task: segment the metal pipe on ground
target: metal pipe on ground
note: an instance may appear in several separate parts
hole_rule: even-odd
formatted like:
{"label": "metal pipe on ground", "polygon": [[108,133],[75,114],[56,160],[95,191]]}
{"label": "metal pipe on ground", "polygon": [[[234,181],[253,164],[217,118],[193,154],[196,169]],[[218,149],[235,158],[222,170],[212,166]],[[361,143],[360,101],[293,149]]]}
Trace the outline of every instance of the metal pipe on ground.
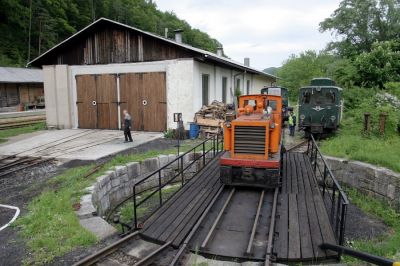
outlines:
{"label": "metal pipe on ground", "polygon": [[387,266],[400,266],[400,262],[396,262],[392,260],[374,255],[359,251],[346,247],[334,244],[326,243],[320,244],[320,248],[324,250],[330,250],[335,251],[342,254],[348,255],[361,260],[365,262],[371,263],[376,265]]}

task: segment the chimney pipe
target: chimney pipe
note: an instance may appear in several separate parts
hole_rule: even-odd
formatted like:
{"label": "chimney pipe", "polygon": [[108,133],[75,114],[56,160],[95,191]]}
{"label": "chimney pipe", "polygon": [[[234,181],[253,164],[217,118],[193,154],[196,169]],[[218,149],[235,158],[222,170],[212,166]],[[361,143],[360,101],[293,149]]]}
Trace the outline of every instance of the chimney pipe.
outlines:
{"label": "chimney pipe", "polygon": [[248,67],[250,67],[250,58],[246,57],[245,59],[244,57],[244,65]]}
{"label": "chimney pipe", "polygon": [[183,30],[179,29],[175,30],[174,29],[175,37],[175,41],[179,43],[182,43],[182,34]]}
{"label": "chimney pipe", "polygon": [[217,48],[217,55],[221,57],[223,56],[223,48],[224,47],[220,46],[218,47]]}
{"label": "chimney pipe", "polygon": [[169,29],[167,28],[165,28],[165,34],[164,32],[165,36],[163,37],[168,38],[168,33]]}

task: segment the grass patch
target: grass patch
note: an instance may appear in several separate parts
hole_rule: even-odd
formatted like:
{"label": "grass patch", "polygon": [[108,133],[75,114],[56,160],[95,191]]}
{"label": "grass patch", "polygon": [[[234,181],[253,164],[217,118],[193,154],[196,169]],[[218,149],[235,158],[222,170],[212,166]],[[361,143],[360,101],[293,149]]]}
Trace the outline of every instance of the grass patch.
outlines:
{"label": "grass patch", "polygon": [[[392,229],[389,234],[385,234],[375,239],[366,241],[358,240],[352,242],[352,248],[375,255],[388,258],[400,260],[400,213],[389,207],[387,203],[383,201],[363,194],[354,189],[347,189],[346,192],[351,202],[365,212],[372,215],[381,220]],[[353,265],[357,265],[364,264],[360,261],[348,256],[344,256],[344,262]]]}
{"label": "grass patch", "polygon": [[400,150],[400,136],[390,136],[383,138],[374,136],[366,137],[362,136],[361,132],[349,129],[348,129],[345,124],[337,135],[321,142],[321,149],[324,154],[348,159],[361,161],[388,168],[400,173],[400,162],[399,158]]}
{"label": "grass patch", "polygon": [[[149,200],[143,203],[137,210],[137,214],[138,218],[142,218],[151,213],[155,208],[159,206],[159,193],[154,194]],[[131,224],[134,216],[133,209],[133,201],[129,201],[123,205],[119,210],[120,214],[120,221],[125,222],[123,223]],[[182,187],[180,183],[170,185],[166,186],[162,189],[162,198],[164,202],[170,198],[176,192]],[[136,198],[139,202],[141,198],[145,198],[155,191],[152,189],[141,194]]]}
{"label": "grass patch", "polygon": [[[61,256],[71,251],[77,247],[86,247],[92,245],[96,242],[95,236],[80,226],[79,221],[73,209],[73,204],[79,202],[85,188],[93,184],[97,177],[101,175],[106,171],[113,167],[135,161],[141,161],[162,154],[176,154],[176,149],[167,149],[165,150],[154,150],[137,154],[115,156],[112,160],[107,163],[96,173],[87,178],[83,176],[90,171],[94,165],[89,165],[68,169],[61,174],[47,181],[43,192],[28,204],[28,214],[18,219],[15,225],[20,228],[20,233],[26,241],[26,244],[30,252],[30,257],[24,260],[24,264],[29,265],[41,265],[50,263],[56,257]],[[185,141],[179,150],[186,151],[190,149],[200,141]],[[163,190],[163,199],[167,198],[169,193],[173,193],[175,186]],[[143,212],[147,211],[150,206],[144,206]],[[125,211],[124,217],[133,216]]]}
{"label": "grass patch", "polygon": [[8,138],[19,135],[23,134],[30,133],[41,130],[45,130],[46,128],[46,123],[44,122],[40,122],[34,124],[17,128],[15,128],[0,130],[0,143],[6,142],[8,139]]}
{"label": "grass patch", "polygon": [[55,257],[60,256],[79,246],[83,247],[93,245],[96,241],[95,236],[81,227],[72,207],[73,203],[78,202],[82,190],[93,182],[94,178],[83,178],[83,175],[91,169],[91,165],[68,170],[48,182],[49,187],[39,196],[34,199],[28,206],[29,213],[16,221],[16,225],[20,227],[22,236],[26,239],[26,243],[31,253],[31,257],[24,260],[24,264],[29,265],[40,265],[51,262]]}

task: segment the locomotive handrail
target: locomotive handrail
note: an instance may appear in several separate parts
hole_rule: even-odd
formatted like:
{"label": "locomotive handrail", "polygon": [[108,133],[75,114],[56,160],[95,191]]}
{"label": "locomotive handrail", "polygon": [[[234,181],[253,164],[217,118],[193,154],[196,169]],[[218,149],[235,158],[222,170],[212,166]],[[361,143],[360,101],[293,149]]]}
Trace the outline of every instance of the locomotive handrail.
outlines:
{"label": "locomotive handrail", "polygon": [[[201,167],[197,172],[204,168],[207,163],[206,160],[208,158],[212,159],[213,158],[223,151],[223,137],[219,132],[203,141],[189,150],[181,154],[171,161],[154,171],[148,174],[142,179],[134,183],[133,188],[133,195],[128,199],[133,199],[133,228],[138,229],[139,227],[137,209],[144,203],[157,193],[159,194],[159,205],[149,214],[145,217],[149,217],[164,204],[162,193],[162,189],[175,181],[179,177],[181,177],[181,188],[193,178],[185,180],[184,172],[193,166],[198,161],[202,160]],[[137,197],[145,191],[137,192],[137,187],[141,185],[156,175],[158,176],[158,182],[157,186],[150,188],[155,190],[139,201],[137,201]],[[176,174],[165,182],[161,181],[165,178],[161,175],[163,170],[175,164],[177,164],[178,169]],[[184,161],[184,157],[193,152],[194,153],[193,160],[189,163],[185,165]],[[201,156],[197,156],[196,149],[201,152]],[[210,157],[206,157],[209,153],[213,154]],[[210,148],[205,147],[210,143],[211,144]]]}
{"label": "locomotive handrail", "polygon": [[[344,238],[346,219],[347,209],[349,202],[347,196],[332,172],[317,144],[313,135],[311,134],[308,141],[307,154],[309,156],[314,176],[317,180],[322,181],[322,187],[319,186],[324,202],[326,208],[330,217],[330,222],[336,239],[339,245],[344,245]],[[339,251],[338,255],[340,260],[341,251]],[[321,172],[320,164],[324,168]]]}

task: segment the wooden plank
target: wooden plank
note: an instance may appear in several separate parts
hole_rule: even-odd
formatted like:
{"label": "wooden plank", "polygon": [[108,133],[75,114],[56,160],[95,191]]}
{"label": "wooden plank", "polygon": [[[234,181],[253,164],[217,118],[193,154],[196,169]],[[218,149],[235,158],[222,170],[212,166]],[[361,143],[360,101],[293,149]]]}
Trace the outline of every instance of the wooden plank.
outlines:
{"label": "wooden plank", "polygon": [[205,197],[204,201],[200,201],[199,207],[193,208],[194,212],[192,211],[193,215],[191,217],[189,216],[186,217],[189,218],[184,221],[176,228],[176,232],[170,236],[171,240],[173,240],[173,245],[175,246],[179,246],[184,239],[187,234],[193,226],[210,203],[222,185],[221,183],[217,181],[208,191],[207,193],[209,193]]}
{"label": "wooden plank", "polygon": [[303,160],[300,160],[301,169],[304,183],[305,193],[305,198],[310,229],[311,234],[311,238],[314,256],[315,259],[320,258],[326,258],[326,252],[320,249],[319,246],[323,240],[319,222],[317,213],[314,202],[314,192],[312,188],[313,184],[312,180],[310,180],[310,176],[313,172],[310,172],[310,168],[307,167],[307,162],[305,161],[306,157],[303,157]]}
{"label": "wooden plank", "polygon": [[161,216],[162,217],[170,214],[165,214],[174,209],[174,204],[179,206],[179,202],[182,198],[186,198],[189,194],[189,196],[193,194],[204,181],[208,176],[209,171],[213,168],[217,167],[219,157],[216,157],[213,162],[209,162],[208,167],[202,169],[192,180],[179,191],[169,200],[162,206],[160,210],[155,213],[152,217],[145,222],[143,232],[147,233],[145,232],[152,230],[153,224],[159,221]]}
{"label": "wooden plank", "polygon": [[143,96],[143,73],[129,73],[125,74],[120,74],[120,98],[122,103],[121,106],[121,116],[123,120],[123,116],[122,111],[125,109],[131,114],[133,122],[132,126],[133,130],[138,131],[143,130],[143,102],[142,104]]}
{"label": "wooden plank", "polygon": [[274,253],[276,253],[278,259],[287,260],[288,256],[288,230],[289,226],[288,207],[288,194],[282,192],[279,196],[279,203],[277,211],[279,215],[279,219],[277,221],[277,237],[275,241],[274,242]]}
{"label": "wooden plank", "polygon": [[287,193],[287,170],[288,172],[287,168],[288,162],[287,164],[288,158],[288,153],[286,153],[283,155],[283,159],[282,176],[282,181],[281,192],[283,193]]}
{"label": "wooden plank", "polygon": [[118,100],[117,96],[116,79],[116,74],[103,74],[101,75],[96,75],[96,88],[97,102],[99,106],[97,116],[98,114],[98,128],[105,129],[118,129],[118,106],[117,102]]}
{"label": "wooden plank", "polygon": [[165,76],[165,72],[152,72],[148,73],[143,73],[143,100],[147,101],[147,105],[143,105],[143,116],[144,130],[146,131],[161,132],[166,130],[167,125],[166,84]]}
{"label": "wooden plank", "polygon": [[[144,223],[144,227],[143,231],[145,232],[149,227],[151,227],[154,222],[166,212],[171,209],[171,206],[182,197],[183,197],[187,196],[184,194],[188,193],[192,193],[195,188],[204,181],[203,178],[208,168],[204,168],[198,172],[198,174],[193,177],[191,181],[187,184],[165,203],[163,205],[159,210],[155,213]],[[210,162],[209,167],[216,164],[218,157],[214,162]]]}
{"label": "wooden plank", "polygon": [[298,213],[297,198],[297,194],[291,194],[288,194],[289,210],[289,234],[288,238],[289,240],[288,245],[289,243],[288,254],[288,260],[297,260],[301,258],[300,237],[299,220]]}
{"label": "wooden plank", "polygon": [[[201,192],[203,188],[207,186],[209,182],[214,178],[212,175],[205,175],[206,177],[202,183],[201,183],[193,189],[182,195],[175,203],[175,204],[170,207],[168,211],[164,212],[164,214],[158,218],[156,222],[151,226],[153,227],[146,230],[151,237],[155,239],[159,239],[162,234],[168,229],[166,228],[172,228],[171,225],[177,218],[193,200],[193,197],[197,197],[196,196],[200,190]],[[213,165],[207,170],[214,170],[218,165]]]}
{"label": "wooden plank", "polygon": [[300,233],[301,251],[301,258],[305,260],[311,260],[314,256],[312,243],[311,236],[311,230],[312,230],[309,226],[309,221],[307,213],[307,208],[305,196],[305,184],[304,179],[308,177],[304,177],[304,170],[302,166],[301,160],[303,159],[302,154],[298,154],[299,159],[295,160],[298,177],[298,189],[299,193],[297,197],[298,202],[299,220],[299,224],[301,227]]}
{"label": "wooden plank", "polygon": [[286,174],[287,182],[287,193],[291,193],[292,191],[292,176],[291,159],[291,153],[288,153],[287,156],[287,176]]}
{"label": "wooden plank", "polygon": [[81,75],[77,76],[76,75],[77,96],[78,120],[78,128],[86,128],[93,129],[97,128],[97,105],[93,105],[91,101],[96,101],[96,83],[94,75]]}
{"label": "wooden plank", "polygon": [[296,165],[296,160],[298,160],[298,158],[297,153],[292,153],[291,151],[290,156],[290,160],[291,174],[290,176],[292,185],[291,188],[291,193],[297,194],[298,192],[298,181]]}

